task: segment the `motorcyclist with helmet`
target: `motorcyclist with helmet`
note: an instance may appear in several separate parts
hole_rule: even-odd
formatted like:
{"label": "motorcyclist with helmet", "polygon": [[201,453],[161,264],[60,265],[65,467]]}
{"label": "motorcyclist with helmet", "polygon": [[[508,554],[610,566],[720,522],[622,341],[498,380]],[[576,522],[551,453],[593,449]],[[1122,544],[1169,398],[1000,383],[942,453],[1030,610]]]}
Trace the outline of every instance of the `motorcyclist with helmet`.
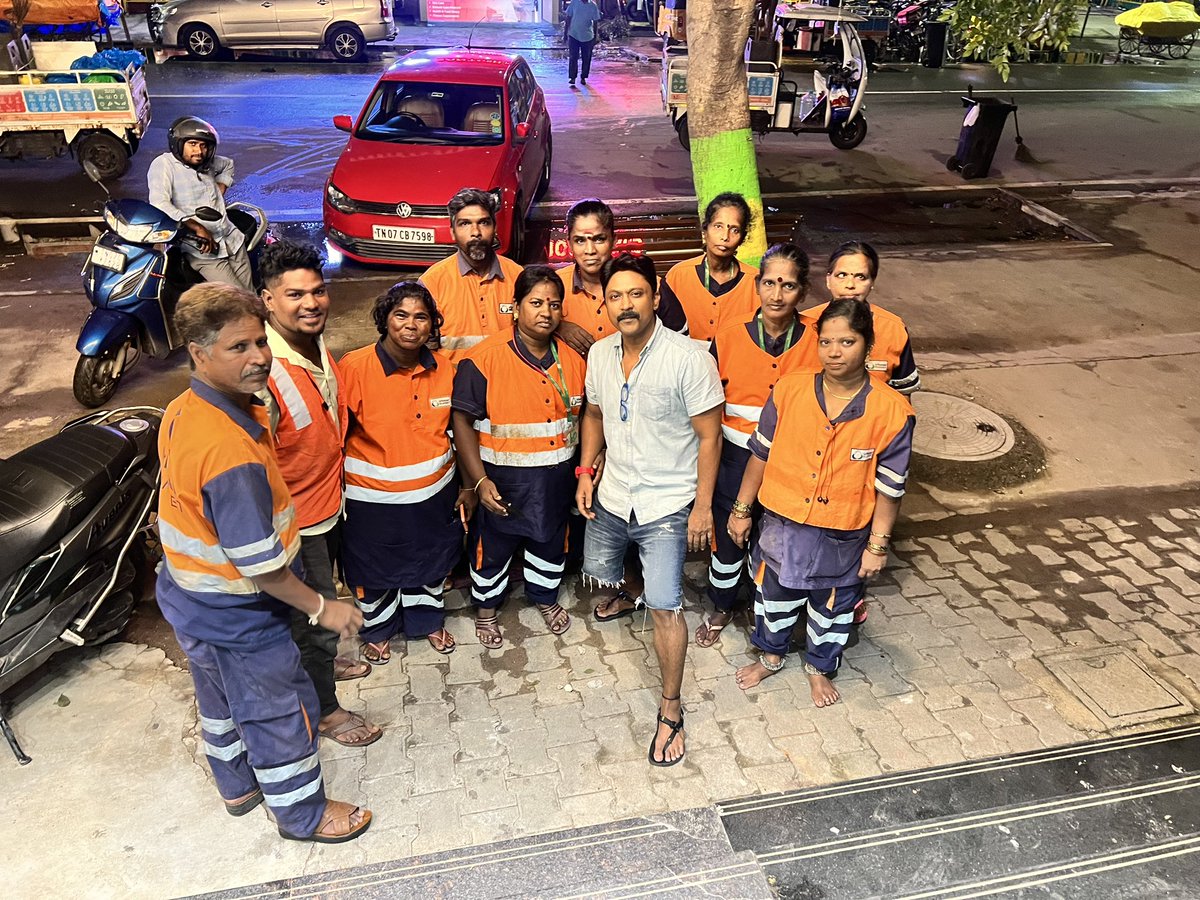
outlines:
{"label": "motorcyclist with helmet", "polygon": [[[147,177],[150,203],[177,220],[194,233],[195,241],[182,243],[189,264],[204,281],[222,282],[253,291],[253,276],[244,233],[229,219],[223,196],[234,180],[234,162],[216,153],[219,140],[216,129],[205,120],[192,116],[183,116],[172,123],[168,132],[169,152],[162,154],[151,163]],[[202,207],[210,207],[223,214],[219,221],[201,222],[194,214]]]}

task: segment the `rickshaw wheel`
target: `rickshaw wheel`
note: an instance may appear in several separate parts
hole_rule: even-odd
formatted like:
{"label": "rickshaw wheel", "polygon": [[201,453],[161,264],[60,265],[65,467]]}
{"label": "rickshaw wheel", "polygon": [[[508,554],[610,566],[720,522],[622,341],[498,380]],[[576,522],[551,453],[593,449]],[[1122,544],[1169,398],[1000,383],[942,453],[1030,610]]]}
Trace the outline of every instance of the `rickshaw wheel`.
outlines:
{"label": "rickshaw wheel", "polygon": [[690,138],[686,112],[675,121],[675,127],[680,145],[686,150],[690,152]]}
{"label": "rickshaw wheel", "polygon": [[1168,45],[1168,55],[1174,59],[1181,59],[1187,57],[1192,45],[1189,39],[1185,38]]}
{"label": "rickshaw wheel", "polygon": [[867,131],[867,123],[865,117],[860,113],[853,120],[832,125],[829,132],[829,138],[832,144],[838,149],[847,150],[857,147],[865,138]]}
{"label": "rickshaw wheel", "polygon": [[1134,54],[1137,50],[1138,41],[1136,35],[1126,28],[1121,28],[1118,39],[1118,46],[1121,53]]}
{"label": "rickshaw wheel", "polygon": [[947,159],[946,166],[947,170],[953,172],[957,172],[960,166],[960,159],[956,156],[952,156]]}

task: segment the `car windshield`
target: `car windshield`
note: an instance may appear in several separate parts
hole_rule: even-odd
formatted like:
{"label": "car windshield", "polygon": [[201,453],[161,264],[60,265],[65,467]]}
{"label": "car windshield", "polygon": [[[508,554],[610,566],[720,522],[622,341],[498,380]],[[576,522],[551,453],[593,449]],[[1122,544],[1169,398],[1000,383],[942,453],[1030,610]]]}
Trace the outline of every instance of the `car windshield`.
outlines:
{"label": "car windshield", "polygon": [[503,143],[505,122],[500,87],[442,83],[385,81],[378,86],[355,133],[355,137],[366,140],[414,144],[495,145]]}

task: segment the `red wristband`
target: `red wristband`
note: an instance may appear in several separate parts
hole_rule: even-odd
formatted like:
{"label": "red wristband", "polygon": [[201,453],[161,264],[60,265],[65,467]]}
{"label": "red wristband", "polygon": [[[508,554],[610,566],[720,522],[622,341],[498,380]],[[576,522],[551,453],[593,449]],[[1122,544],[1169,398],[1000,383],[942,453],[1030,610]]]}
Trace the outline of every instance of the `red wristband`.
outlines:
{"label": "red wristband", "polygon": [[583,474],[586,474],[590,476],[594,476],[597,470],[593,467],[587,467],[577,466],[575,469],[575,476],[578,477]]}

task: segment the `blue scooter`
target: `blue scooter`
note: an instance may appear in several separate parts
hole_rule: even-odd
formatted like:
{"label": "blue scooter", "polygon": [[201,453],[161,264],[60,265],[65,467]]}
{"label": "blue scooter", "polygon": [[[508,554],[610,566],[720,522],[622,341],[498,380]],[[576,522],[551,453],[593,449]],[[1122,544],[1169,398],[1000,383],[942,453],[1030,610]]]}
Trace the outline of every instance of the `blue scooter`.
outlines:
{"label": "blue scooter", "polygon": [[[173,321],[173,311],[181,293],[202,280],[187,264],[181,249],[182,242],[198,243],[193,232],[152,205],[135,199],[113,199],[110,194],[104,206],[105,231],[98,236],[82,271],[85,291],[93,309],[82,327],[76,346],[80,356],[74,372],[73,393],[78,402],[89,409],[102,406],[113,396],[122,377],[146,354],[164,359],[182,343]],[[227,208],[230,220],[245,234],[252,265],[256,268],[257,252],[267,234],[268,220],[263,210],[248,203],[231,203]],[[195,210],[196,219],[206,222],[220,221],[222,213],[208,206]],[[100,186],[99,172],[92,173],[84,162],[84,170]]]}

